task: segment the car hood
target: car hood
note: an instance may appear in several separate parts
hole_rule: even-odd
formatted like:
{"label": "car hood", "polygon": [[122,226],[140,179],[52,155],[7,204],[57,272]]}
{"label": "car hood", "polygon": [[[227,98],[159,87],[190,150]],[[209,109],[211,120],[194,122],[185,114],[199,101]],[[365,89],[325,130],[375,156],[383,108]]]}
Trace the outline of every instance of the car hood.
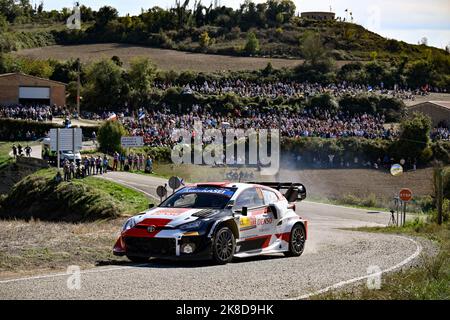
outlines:
{"label": "car hood", "polygon": [[134,217],[135,221],[137,225],[145,226],[168,227],[176,227],[183,224],[195,221],[195,220],[221,216],[232,213],[230,210],[214,209],[203,209],[181,208],[167,208],[159,207],[147,211],[143,214]]}

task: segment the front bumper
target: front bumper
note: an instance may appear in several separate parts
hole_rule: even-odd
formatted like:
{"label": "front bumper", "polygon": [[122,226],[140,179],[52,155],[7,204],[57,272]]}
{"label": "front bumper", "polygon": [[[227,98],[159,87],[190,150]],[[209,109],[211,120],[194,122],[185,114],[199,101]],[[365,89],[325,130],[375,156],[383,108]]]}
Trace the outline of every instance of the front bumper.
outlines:
{"label": "front bumper", "polygon": [[[206,234],[202,235],[190,235],[186,236],[182,233],[172,237],[159,237],[137,236],[129,235],[125,234],[120,236],[115,245],[112,253],[117,256],[149,257],[169,259],[192,260],[206,260],[212,258],[212,240]],[[184,253],[182,247],[189,243],[194,249],[192,253]]]}

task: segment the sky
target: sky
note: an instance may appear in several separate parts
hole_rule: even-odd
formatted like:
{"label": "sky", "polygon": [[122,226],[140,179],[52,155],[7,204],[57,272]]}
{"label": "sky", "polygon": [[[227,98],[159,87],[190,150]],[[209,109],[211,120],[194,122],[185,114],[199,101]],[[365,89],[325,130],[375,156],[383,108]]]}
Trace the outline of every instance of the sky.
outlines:
{"label": "sky", "polygon": [[[428,40],[428,44],[440,48],[450,45],[450,0],[371,0],[294,0],[298,12],[307,11],[330,11],[330,7],[335,14],[343,18],[347,17],[346,9],[352,12],[355,22],[385,37],[401,40],[409,43],[416,44],[425,36]],[[79,0],[81,4],[97,9],[105,5],[110,5],[118,9],[121,15],[129,14],[134,15],[139,14],[142,8],[146,9],[156,6],[164,8],[170,8],[176,0],[108,0]],[[75,0],[43,0],[46,10],[56,9],[60,10],[63,7],[72,7]],[[219,0],[221,5],[237,8],[245,0]],[[201,0],[205,5],[214,0]],[[253,0],[257,3],[266,1],[263,0]],[[31,0],[37,3],[41,0]],[[196,0],[191,0],[192,5]]]}

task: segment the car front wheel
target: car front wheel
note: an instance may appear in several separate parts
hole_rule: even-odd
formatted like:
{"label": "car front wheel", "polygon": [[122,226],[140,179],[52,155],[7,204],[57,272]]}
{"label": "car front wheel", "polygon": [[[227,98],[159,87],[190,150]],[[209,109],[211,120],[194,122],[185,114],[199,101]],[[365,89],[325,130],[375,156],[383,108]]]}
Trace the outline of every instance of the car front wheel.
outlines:
{"label": "car front wheel", "polygon": [[221,227],[217,232],[214,238],[213,245],[213,257],[214,261],[218,264],[226,264],[232,261],[235,249],[235,238],[231,230],[227,227]]}
{"label": "car front wheel", "polygon": [[294,226],[294,227],[291,231],[290,239],[289,244],[289,251],[285,252],[285,256],[290,257],[296,257],[300,256],[303,252],[305,244],[306,236],[305,229],[302,225],[298,224]]}

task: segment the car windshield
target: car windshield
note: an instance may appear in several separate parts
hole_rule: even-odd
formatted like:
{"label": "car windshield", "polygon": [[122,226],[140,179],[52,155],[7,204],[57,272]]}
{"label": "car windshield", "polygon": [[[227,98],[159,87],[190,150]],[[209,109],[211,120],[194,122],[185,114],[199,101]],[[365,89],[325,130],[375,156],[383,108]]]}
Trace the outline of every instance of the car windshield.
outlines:
{"label": "car windshield", "polygon": [[181,208],[203,208],[224,209],[227,205],[234,194],[236,190],[232,188],[208,187],[185,187],[170,197],[161,204],[160,207]]}

